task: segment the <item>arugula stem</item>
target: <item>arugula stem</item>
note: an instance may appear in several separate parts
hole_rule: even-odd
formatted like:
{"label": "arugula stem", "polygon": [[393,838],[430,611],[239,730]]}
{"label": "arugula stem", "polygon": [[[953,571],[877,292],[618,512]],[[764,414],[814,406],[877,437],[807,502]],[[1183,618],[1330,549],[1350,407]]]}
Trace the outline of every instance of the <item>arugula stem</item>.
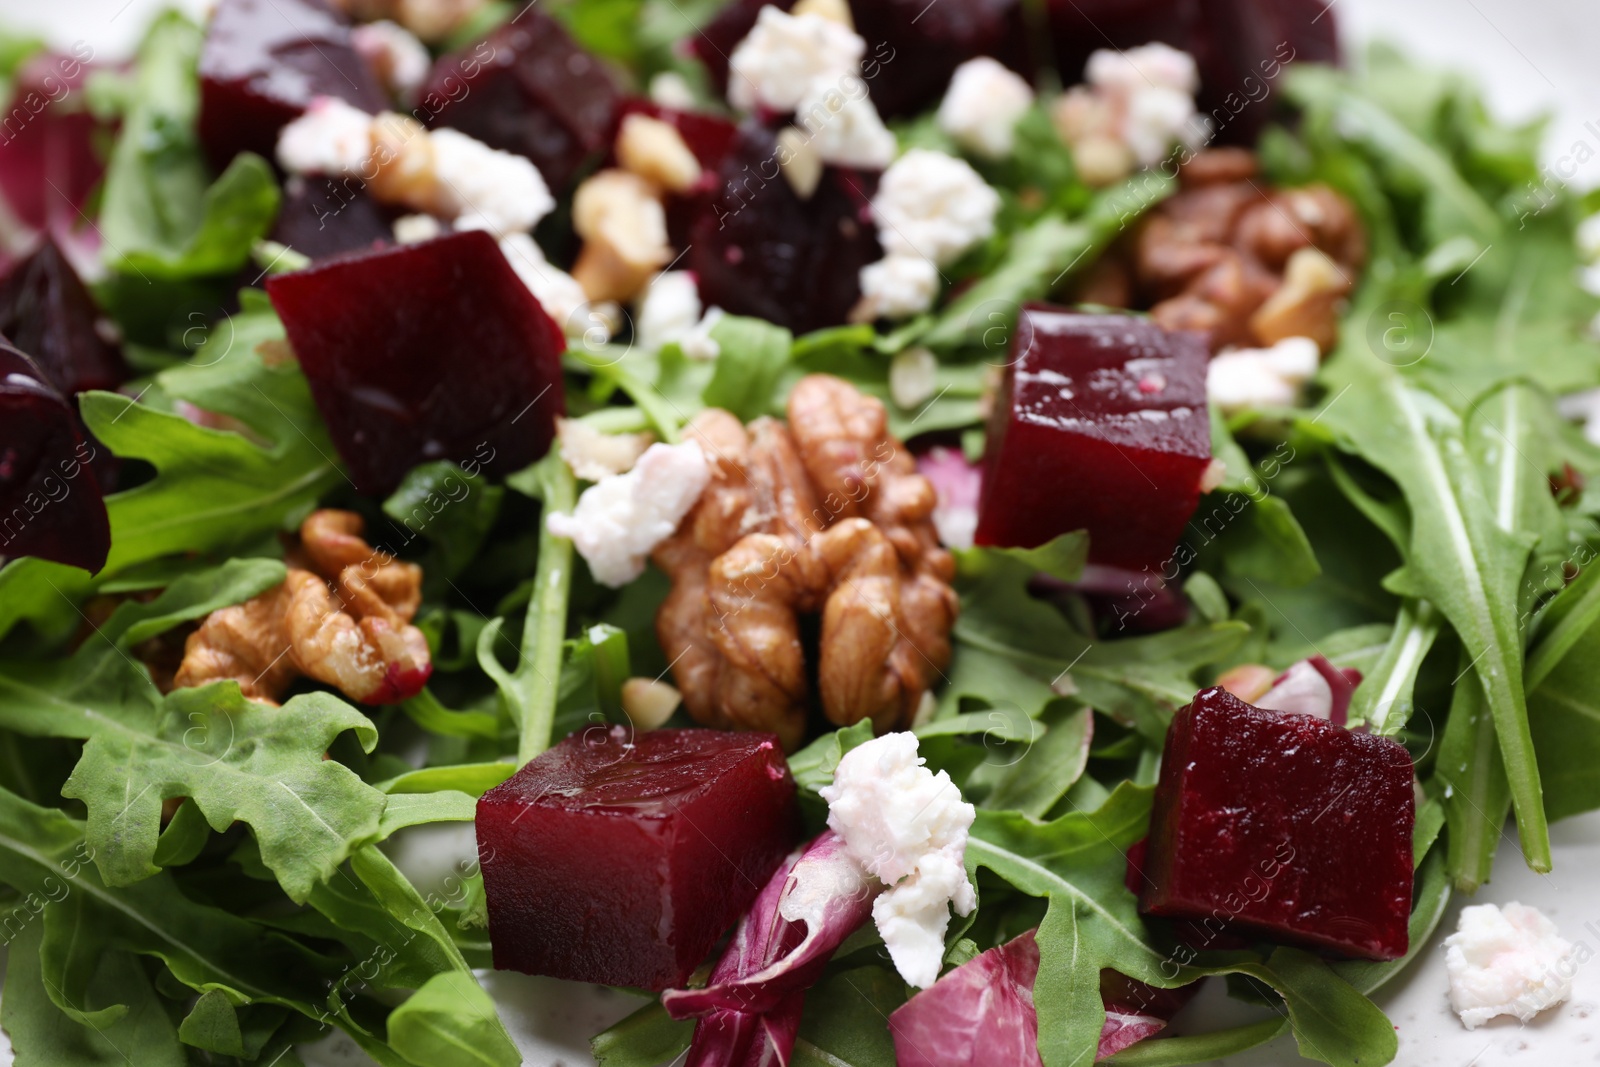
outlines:
{"label": "arugula stem", "polygon": [[1456,686],[1440,748],[1438,777],[1449,787],[1444,802],[1449,815],[1448,872],[1458,890],[1471,893],[1488,880],[1511,802],[1510,787],[1500,752],[1493,717],[1489,714],[1482,686],[1469,684]]}
{"label": "arugula stem", "polygon": [[[524,764],[549,747],[558,693],[573,563],[572,541],[552,534],[542,520],[534,592],[528,607],[523,634],[520,663],[513,677],[521,712],[518,764]],[[555,448],[537,466],[544,516],[554,512],[571,512],[575,506],[576,490],[575,478]]]}
{"label": "arugula stem", "polygon": [[1374,733],[1387,736],[1397,733],[1406,725],[1413,709],[1413,693],[1419,669],[1438,634],[1441,622],[1440,612],[1426,600],[1405,600],[1402,604],[1391,636],[1374,668],[1358,688],[1353,698],[1352,715],[1368,721]]}

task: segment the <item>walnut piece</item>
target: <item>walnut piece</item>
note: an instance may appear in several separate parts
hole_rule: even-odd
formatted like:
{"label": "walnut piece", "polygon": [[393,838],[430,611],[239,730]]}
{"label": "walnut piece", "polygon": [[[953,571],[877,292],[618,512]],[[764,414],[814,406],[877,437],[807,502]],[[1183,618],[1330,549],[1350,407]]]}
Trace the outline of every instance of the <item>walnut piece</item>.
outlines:
{"label": "walnut piece", "polygon": [[420,604],[421,569],[372,547],[362,538],[363,520],[353,512],[326,509],[314,512],[302,524],[285,581],[248,601],[212,612],[189,638],[173,684],[181,689],[224,679],[237,680],[246,698],[275,702],[298,676],[304,675],[336,687],[352,700],[367,704],[395,703],[417,694],[431,673],[430,653],[422,632],[409,624]]}
{"label": "walnut piece", "polygon": [[1268,346],[1287,336],[1311,336],[1325,353],[1336,343],[1339,312],[1366,257],[1365,234],[1354,208],[1343,196],[1323,184],[1290,189],[1270,188],[1257,175],[1258,164],[1252,152],[1227,147],[1198,153],[1179,170],[1180,190],[1151,211],[1121,250],[1101,262],[1121,264],[1126,275],[1105,265],[1087,275],[1078,292],[1080,299],[1150,308],[1152,318],[1165,328],[1201,330],[1209,334],[1213,352],[1230,346]]}
{"label": "walnut piece", "polygon": [[801,616],[821,615],[815,686],[824,715],[839,726],[870,719],[878,731],[907,726],[950,659],[949,633],[957,611],[953,558],[940,545],[930,517],[937,497],[903,445],[889,434],[884,406],[838,378],[813,374],[797,383],[788,402],[788,423],[762,417],[746,427],[725,410],[706,409],[685,430],[713,460],[712,480],[674,536],[658,546],[653,557],[674,583],[657,616],[657,632],[689,711],[697,721],[726,728],[771,730],[792,750],[802,740],[812,696],[801,632]]}

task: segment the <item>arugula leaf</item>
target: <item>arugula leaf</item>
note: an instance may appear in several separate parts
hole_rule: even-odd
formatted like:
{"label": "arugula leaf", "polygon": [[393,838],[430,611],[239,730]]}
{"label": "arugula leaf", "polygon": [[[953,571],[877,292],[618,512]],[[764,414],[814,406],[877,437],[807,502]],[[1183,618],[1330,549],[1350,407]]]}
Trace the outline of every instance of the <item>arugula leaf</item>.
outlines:
{"label": "arugula leaf", "polygon": [[389,1015],[387,1030],[392,1048],[414,1064],[478,1064],[487,1067],[516,1067],[524,1061],[499,1021],[491,999],[468,971],[444,972],[432,978]]}
{"label": "arugula leaf", "polygon": [[377,788],[388,794],[433,793],[444,790],[457,790],[476,797],[511,777],[520,765],[509,761],[488,763],[430,767],[406,773],[378,784]]}
{"label": "arugula leaf", "polygon": [[1041,958],[1034,994],[1039,1016],[1039,1047],[1046,1067],[1058,1067],[1092,1060],[1105,1017],[1099,991],[1099,970],[1108,967],[1160,987],[1175,985],[1178,967],[1163,973],[1164,955],[1151,945],[1131,892],[1124,887],[1125,849],[1148,831],[1151,791],[1122,782],[1100,809],[1092,813],[1073,812],[1043,824],[1020,814],[979,809],[965,856],[970,875],[985,867],[1024,893],[1049,900],[1037,937]]}
{"label": "arugula leaf", "polygon": [[[513,673],[502,667],[493,648],[504,620],[496,617],[480,632],[477,651],[481,667],[496,682],[509,714],[519,730],[518,767],[550,747],[558,697],[573,560],[572,541],[552,534],[541,519],[535,591],[527,609],[519,665]],[[574,476],[554,448],[544,459],[507,479],[508,486],[543,501],[544,513],[573,511],[577,499]]]}
{"label": "arugula leaf", "polygon": [[189,1061],[150,981],[134,957],[122,951],[99,952],[86,991],[89,1003],[115,998],[126,1002],[126,1010],[115,1019],[90,1028],[60,1009],[47,994],[41,956],[42,922],[30,922],[10,943],[5,996],[0,1002],[0,1019],[19,1062],[51,1065],[55,1067],[119,1067],[132,1063],[152,1067],[184,1067]]}
{"label": "arugula leaf", "polygon": [[425,574],[436,567],[448,578],[454,578],[474,559],[498,516],[505,490],[447,460],[413,467],[383,504],[383,512],[405,528],[408,541],[421,534],[435,547],[434,557],[425,568]]}
{"label": "arugula leaf", "polygon": [[907,986],[893,970],[880,966],[869,966],[839,971],[823,979],[807,992],[804,1012],[791,1063],[799,1067],[893,1067],[897,1061],[892,1037],[885,1019],[907,1000]]}
{"label": "arugula leaf", "polygon": [[1324,370],[1331,384],[1346,386],[1347,398],[1324,409],[1324,420],[1342,435],[1344,446],[1394,478],[1406,498],[1412,518],[1407,573],[1416,590],[1438,607],[1460,636],[1492,714],[1512,793],[1524,855],[1532,869],[1545,872],[1550,866],[1548,827],[1540,795],[1540,776],[1529,731],[1522,679],[1523,651],[1518,622],[1518,593],[1534,537],[1501,528],[1470,456],[1460,418],[1435,396],[1411,384],[1393,367],[1347,342]]}
{"label": "arugula leaf", "polygon": [[1594,770],[1600,757],[1600,623],[1592,623],[1569,643],[1563,655],[1547,668],[1528,698],[1532,734],[1545,784],[1547,806],[1553,819],[1600,808],[1600,778]]}
{"label": "arugula leaf", "polygon": [[1101,1062],[1110,1067],[1178,1067],[1205,1062],[1246,1051],[1273,1040],[1289,1030],[1289,1021],[1274,1018],[1247,1025],[1210,1033],[1141,1041]]}
{"label": "arugula leaf", "polygon": [[656,1067],[660,1064],[673,1062],[689,1047],[696,1020],[673,1020],[658,1001],[651,1001],[590,1040],[590,1050],[597,1062],[597,1067]]}
{"label": "arugula leaf", "polygon": [[983,803],[984,807],[1000,810],[1015,810],[1036,818],[1043,818],[1077,781],[1086,768],[1093,734],[1093,712],[1087,707],[1074,708],[1065,702],[1057,702],[1044,710],[1040,718],[1048,729],[1042,739],[1032,742],[1018,759],[1003,771]]}
{"label": "arugula leaf", "polygon": [[711,380],[705,387],[702,399],[706,406],[724,408],[745,421],[767,414],[780,402],[775,395],[778,381],[790,356],[793,339],[791,332],[757,318],[725,316],[712,328],[711,335],[721,348]]}
{"label": "arugula leaf", "polygon": [[819,790],[832,782],[834,773],[840,761],[846,753],[873,738],[874,732],[870,721],[864,720],[851,726],[832,731],[823,735],[789,757],[788,762],[792,777],[803,794],[815,795]]}

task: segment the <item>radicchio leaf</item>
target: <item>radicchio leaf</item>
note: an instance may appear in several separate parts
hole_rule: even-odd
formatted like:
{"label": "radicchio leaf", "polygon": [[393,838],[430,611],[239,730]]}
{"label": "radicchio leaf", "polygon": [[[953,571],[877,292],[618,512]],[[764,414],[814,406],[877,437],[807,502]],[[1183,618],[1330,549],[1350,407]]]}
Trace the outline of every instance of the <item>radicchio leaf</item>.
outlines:
{"label": "radicchio leaf", "polygon": [[1311,715],[1327,719],[1339,726],[1346,726],[1352,695],[1362,679],[1361,672],[1352,668],[1337,668],[1321,655],[1315,655],[1292,665],[1274,681],[1272,688],[1255,703],[1257,707],[1276,711]]}
{"label": "radicchio leaf", "polygon": [[[1042,1062],[1037,1046],[1037,1016],[1032,992],[1039,966],[1039,951],[1032,930],[985,952],[950,972],[890,1015],[898,1067],[1040,1067]],[[1095,1060],[1102,1060],[1161,1030],[1197,989],[1197,985],[1176,990],[1159,990],[1107,970],[1102,976],[1101,993],[1106,1013]]]}
{"label": "radicchio leaf", "polygon": [[798,1031],[805,990],[815,982],[835,949],[868,918],[879,887],[846,852],[843,840],[827,830],[804,849],[791,854],[770,879],[736,929],[732,940],[713,970],[704,989],[669,990],[661,996],[664,1008],[675,1019],[699,1018],[685,1067],[760,1067],[787,1063]]}

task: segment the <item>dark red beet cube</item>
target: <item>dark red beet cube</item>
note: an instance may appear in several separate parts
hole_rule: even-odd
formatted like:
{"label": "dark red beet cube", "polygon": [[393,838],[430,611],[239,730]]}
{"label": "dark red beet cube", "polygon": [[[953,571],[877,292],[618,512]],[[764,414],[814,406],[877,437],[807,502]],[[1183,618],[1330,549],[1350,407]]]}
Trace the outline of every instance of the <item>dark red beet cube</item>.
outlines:
{"label": "dark red beet cube", "polygon": [[635,735],[621,726],[604,732],[595,728],[567,738],[479,799],[476,824],[494,964],[498,968],[589,982],[659,990],[684,984],[724,931],[742,915],[793,845],[800,830],[794,785],[776,735],[699,729],[663,730]]}
{"label": "dark red beet cube", "polygon": [[333,259],[305,270],[273,277],[265,284],[335,443],[359,491],[375,494],[391,491],[412,466],[434,460],[471,461],[489,473],[513,472],[545,454],[554,434],[554,418],[564,412],[560,359],[565,339],[486,232],[453,233],[426,242]]}
{"label": "dark red beet cube", "polygon": [[827,166],[810,200],[800,199],[777,165],[776,133],[754,122],[746,122],[717,172],[717,191],[696,206],[684,264],[696,274],[702,301],[733,314],[760,317],[799,333],[844,323],[860,295],[859,270],[883,255],[870,214],[870,198],[877,189],[877,173]]}
{"label": "dark red beet cube", "polygon": [[1141,911],[1152,915],[1214,922],[1226,928],[1360,958],[1388,961],[1406,954],[1413,885],[1412,839],[1415,810],[1412,760],[1404,747],[1392,739],[1353,732],[1317,717],[1258,709],[1216,686],[1203,691],[1175,717],[1168,734],[1154,804],[1150,842],[1142,866]]}
{"label": "dark red beet cube", "polygon": [[35,363],[4,338],[0,336],[0,558],[35,556],[96,572],[104,566],[110,547],[110,528],[102,494],[90,465],[96,450],[79,435],[75,413]]}
{"label": "dark red beet cube", "polygon": [[270,238],[315,261],[343,253],[370,249],[393,240],[392,227],[385,213],[357,178],[309,177],[294,176],[286,182],[283,203]]}
{"label": "dark red beet cube", "polygon": [[530,158],[558,196],[607,145],[622,94],[601,61],[581,48],[558,22],[538,9],[524,8],[516,19],[501,25],[481,41],[439,58],[423,91],[421,108],[429,124],[455,128],[491,146]]}
{"label": "dark red beet cube", "polygon": [[[962,62],[980,55],[992,56],[1025,75],[1031,68],[1023,0],[941,0],[931,5],[925,0],[855,0],[850,6],[856,29],[867,44],[862,70],[875,106],[886,117],[908,116],[935,106],[942,98],[954,69]],[[689,41],[690,50],[705,64],[714,87],[725,95],[731,54],[753,27],[766,0],[736,0],[723,8],[704,30]],[[781,0],[772,4],[786,11],[794,7],[794,0]]]}
{"label": "dark red beet cube", "polygon": [[1166,331],[1147,320],[1127,316],[1081,314],[1033,304],[1021,311],[1001,392],[990,421],[976,542],[985,545],[1034,547],[1072,529],[1089,531],[1091,561],[1135,570],[1160,567],[1168,559],[1197,504],[1201,477],[1210,462],[1210,430],[1205,388],[1208,347],[1200,334]]}
{"label": "dark red beet cube", "polygon": [[201,142],[214,167],[220,170],[240,151],[253,151],[272,161],[279,131],[319,96],[338,97],[371,114],[388,107],[387,95],[351,43],[349,23],[324,0],[221,0],[210,22],[200,58],[201,100],[198,127]]}
{"label": "dark red beet cube", "polygon": [[29,354],[52,383],[65,397],[90,389],[113,390],[128,377],[120,352],[103,338],[95,327],[99,312],[88,291],[55,240],[47,237],[37,250],[15,268],[0,286],[0,331],[21,350]]}

